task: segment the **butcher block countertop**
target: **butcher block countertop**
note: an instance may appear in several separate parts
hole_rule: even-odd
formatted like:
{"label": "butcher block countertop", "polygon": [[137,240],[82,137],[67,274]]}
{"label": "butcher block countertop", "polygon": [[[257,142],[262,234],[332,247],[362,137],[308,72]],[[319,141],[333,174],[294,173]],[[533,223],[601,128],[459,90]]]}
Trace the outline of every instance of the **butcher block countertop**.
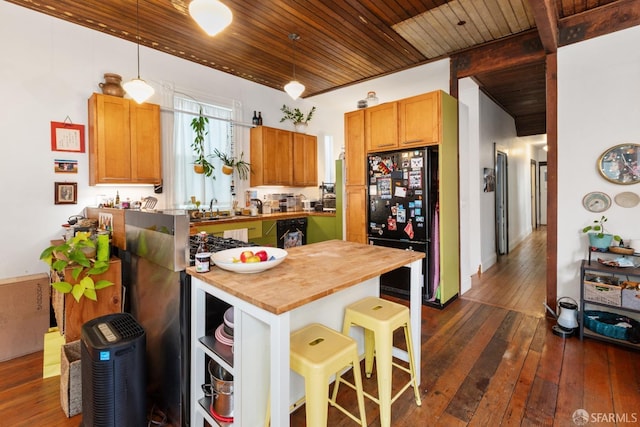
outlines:
{"label": "butcher block countertop", "polygon": [[275,314],[281,314],[352,286],[425,257],[424,253],[337,240],[331,240],[287,249],[288,257],[279,265],[264,272],[252,274],[241,274],[227,271],[214,266],[206,273],[197,273],[194,267],[187,268],[188,274],[258,307]]}

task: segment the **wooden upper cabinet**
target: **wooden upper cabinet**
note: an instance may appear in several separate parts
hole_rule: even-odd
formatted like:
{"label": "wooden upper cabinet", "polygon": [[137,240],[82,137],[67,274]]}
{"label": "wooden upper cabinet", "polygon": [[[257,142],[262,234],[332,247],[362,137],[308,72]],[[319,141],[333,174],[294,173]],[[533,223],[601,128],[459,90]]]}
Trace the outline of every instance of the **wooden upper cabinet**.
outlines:
{"label": "wooden upper cabinet", "polygon": [[367,151],[389,150],[398,147],[398,102],[390,102],[365,109],[365,138]]}
{"label": "wooden upper cabinet", "polygon": [[122,184],[135,183],[158,184],[162,181],[161,164],[160,110],[159,105],[147,103],[140,105],[129,99],[94,93],[88,101],[89,121],[89,169],[90,185],[101,184]]}
{"label": "wooden upper cabinet", "polygon": [[271,185],[290,185],[293,177],[292,166],[293,157],[292,154],[292,133],[284,130],[262,126],[251,128],[250,135],[250,161],[252,171],[250,181],[250,186]]}
{"label": "wooden upper cabinet", "polygon": [[439,96],[441,92],[438,91],[403,99],[398,102],[398,125],[399,136],[398,139],[400,148],[430,145],[439,143],[440,137],[440,128],[441,116],[439,107],[440,103]]}
{"label": "wooden upper cabinet", "polygon": [[305,187],[318,185],[317,162],[317,137],[313,135],[309,135],[300,133],[293,133],[293,186],[301,186]]}
{"label": "wooden upper cabinet", "polygon": [[365,131],[365,110],[357,110],[345,114],[344,118],[345,138],[345,181],[346,185],[366,185],[366,170],[365,172],[366,160]]}

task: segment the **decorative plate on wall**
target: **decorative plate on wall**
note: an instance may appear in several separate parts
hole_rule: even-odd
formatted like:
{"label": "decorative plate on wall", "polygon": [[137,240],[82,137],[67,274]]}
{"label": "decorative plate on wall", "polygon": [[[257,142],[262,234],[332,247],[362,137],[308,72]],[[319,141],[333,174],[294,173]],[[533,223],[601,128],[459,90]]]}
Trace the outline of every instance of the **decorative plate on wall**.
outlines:
{"label": "decorative plate on wall", "polygon": [[636,206],[640,203],[640,197],[636,193],[630,192],[623,192],[618,194],[614,198],[615,202],[620,206],[626,208],[632,208]]}
{"label": "decorative plate on wall", "polygon": [[614,146],[610,148],[601,155],[598,161],[598,170],[605,179],[613,183],[626,185],[640,182],[640,145],[631,143]]}
{"label": "decorative plate on wall", "polygon": [[602,212],[607,210],[611,205],[611,198],[606,194],[602,192],[592,192],[585,195],[582,202],[585,209],[591,212]]}

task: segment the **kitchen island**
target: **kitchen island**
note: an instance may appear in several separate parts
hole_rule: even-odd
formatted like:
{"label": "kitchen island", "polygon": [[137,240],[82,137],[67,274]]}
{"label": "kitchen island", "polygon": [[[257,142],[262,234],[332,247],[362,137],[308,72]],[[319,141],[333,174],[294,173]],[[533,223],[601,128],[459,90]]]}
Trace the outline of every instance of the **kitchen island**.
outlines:
{"label": "kitchen island", "polygon": [[[421,282],[421,260],[426,254],[377,246],[373,246],[338,240],[337,239],[289,249],[287,258],[273,269],[258,274],[237,274],[214,267],[207,273],[198,273],[191,266],[186,272],[192,276],[191,377],[191,425],[201,425],[204,417],[210,424],[217,425],[208,412],[208,400],[203,397],[200,385],[209,382],[206,372],[206,356],[213,359],[234,375],[234,425],[253,426],[263,425],[268,396],[271,396],[271,426],[288,426],[290,406],[304,394],[304,380],[289,370],[289,336],[291,331],[316,321],[341,331],[344,307],[366,296],[379,295],[379,275],[405,265],[411,267],[411,297],[410,304],[412,336],[418,381],[420,376]],[[234,354],[220,354],[210,336],[212,332],[205,323],[207,294],[234,307]],[[354,334],[361,354],[363,353],[363,335]],[[406,352],[394,348],[394,356],[407,360]]]}

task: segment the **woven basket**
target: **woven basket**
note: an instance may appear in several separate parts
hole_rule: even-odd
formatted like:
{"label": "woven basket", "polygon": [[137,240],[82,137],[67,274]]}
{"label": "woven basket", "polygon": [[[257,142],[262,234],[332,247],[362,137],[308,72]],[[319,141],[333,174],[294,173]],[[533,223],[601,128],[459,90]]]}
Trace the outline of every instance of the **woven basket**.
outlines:
{"label": "woven basket", "polygon": [[622,287],[608,284],[584,281],[584,299],[587,301],[610,305],[616,307],[620,307],[622,302]]}

